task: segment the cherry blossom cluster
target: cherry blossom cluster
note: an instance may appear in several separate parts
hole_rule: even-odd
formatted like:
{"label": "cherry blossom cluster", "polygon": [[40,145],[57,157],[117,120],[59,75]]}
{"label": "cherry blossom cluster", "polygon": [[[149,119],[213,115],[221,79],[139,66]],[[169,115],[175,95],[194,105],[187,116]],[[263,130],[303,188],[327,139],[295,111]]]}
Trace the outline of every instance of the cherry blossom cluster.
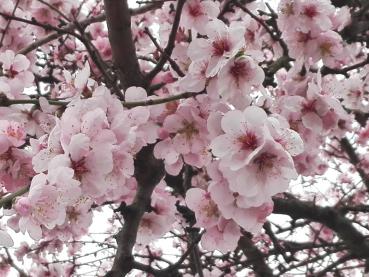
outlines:
{"label": "cherry blossom cluster", "polygon": [[[336,7],[328,0],[280,0],[275,11],[264,1],[215,1],[209,0],[165,1],[142,6],[128,11],[131,22],[129,33],[132,37],[132,47],[137,57],[138,81],[122,79],[124,63],[118,65],[104,1],[86,1],[13,1],[0,2],[0,205],[3,209],[0,226],[0,246],[11,247],[13,243],[9,229],[29,235],[44,253],[68,252],[71,257],[83,248],[75,241],[87,234],[94,220],[94,212],[108,207],[115,212],[110,218],[110,233],[119,232],[116,222],[126,224],[130,207],[140,204],[139,156],[145,149],[152,149],[152,158],[159,162],[165,172],[151,189],[134,238],[140,254],[160,256],[160,250],[150,252],[149,246],[169,232],[183,239],[174,247],[184,250],[198,234],[202,250],[226,252],[235,250],[247,233],[255,235],[252,242],[261,244],[265,256],[275,239],[262,230],[278,199],[284,199],[283,193],[290,190],[290,183],[300,176],[317,178],[332,166],[336,171],[347,170],[336,178],[341,187],[332,189],[332,197],[339,202],[347,197],[347,203],[357,205],[366,201],[364,184],[368,186],[369,158],[368,151],[369,125],[366,121],[369,110],[368,52],[362,44],[345,38],[345,30],[360,14],[348,6]],[[36,276],[72,276],[74,267],[46,264],[47,258],[37,256],[28,244],[24,244],[14,253],[20,260],[27,256],[40,266],[30,272]],[[336,233],[321,222],[311,225],[309,236],[334,244]],[[204,268],[204,276],[219,276],[228,263],[222,260],[216,269]],[[228,268],[231,276],[236,276],[235,268]],[[355,153],[351,141],[361,153]],[[73,242],[68,249],[63,245]]]}
{"label": "cherry blossom cluster", "polygon": [[342,39],[338,32],[350,23],[350,13],[348,8],[344,7],[338,10],[328,1],[282,0],[279,5],[278,9],[279,11],[278,24],[282,32],[282,37],[286,42],[289,48],[289,53],[291,57],[306,63],[315,63],[322,59],[324,65],[331,67],[338,67],[346,63],[347,53],[344,47]]}
{"label": "cherry blossom cluster", "polygon": [[[90,210],[92,203],[102,203],[106,201],[125,201],[129,203],[134,195],[135,184],[132,178],[134,172],[133,157],[142,147],[157,138],[140,135],[140,129],[145,125],[150,113],[144,108],[138,108],[125,111],[120,101],[109,93],[105,87],[96,87],[92,97],[84,100],[76,99],[70,103],[60,119],[56,119],[56,124],[50,133],[40,137],[37,141],[33,141],[33,149],[34,155],[32,159],[33,169],[36,173],[31,182],[28,195],[18,199],[15,204],[16,216],[11,219],[23,232],[27,230],[31,237],[37,240],[42,237],[43,231],[59,237],[63,232],[67,238],[69,234],[76,236],[85,233],[91,222],[91,214]],[[140,88],[132,87],[126,91],[126,99],[137,98],[139,93],[146,98],[146,92]],[[16,138],[17,133],[10,128],[10,133]],[[22,140],[22,132],[18,131],[18,139]]]}

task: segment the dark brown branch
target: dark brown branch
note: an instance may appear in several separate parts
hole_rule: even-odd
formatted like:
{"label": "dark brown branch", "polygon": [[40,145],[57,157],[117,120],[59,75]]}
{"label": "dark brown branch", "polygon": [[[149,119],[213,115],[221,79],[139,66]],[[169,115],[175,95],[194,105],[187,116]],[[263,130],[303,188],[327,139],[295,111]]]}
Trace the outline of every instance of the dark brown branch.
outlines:
{"label": "dark brown branch", "polygon": [[7,260],[8,264],[12,267],[19,273],[19,277],[27,277],[30,276],[26,274],[18,265],[14,263],[13,259],[10,254],[7,248],[4,248],[7,256]]}
{"label": "dark brown branch", "polygon": [[122,208],[122,213],[125,222],[123,227],[116,237],[118,247],[113,266],[111,271],[105,277],[121,277],[130,272],[134,265],[134,259],[132,255],[132,250],[136,241],[137,233],[141,219],[145,212],[150,208],[151,200],[151,195],[155,187],[164,175],[164,167],[162,161],[156,160],[153,155],[153,144],[144,148],[137,154],[135,162],[135,174],[138,184],[137,192],[134,200],[132,204],[126,207]]}
{"label": "dark brown branch", "polygon": [[[8,21],[3,31],[0,41],[0,47],[4,46],[3,45],[3,42],[6,34],[9,28],[11,21],[12,20],[8,20]],[[14,15],[16,10],[18,7],[20,0],[17,0],[17,1],[13,9],[12,14],[13,15]]]}
{"label": "dark brown branch", "polygon": [[322,67],[321,72],[322,75],[335,74],[341,74],[345,76],[345,77],[349,77],[348,72],[357,69],[359,69],[364,66],[368,64],[369,64],[369,55],[365,60],[356,64],[339,69],[330,68],[325,66]]}
{"label": "dark brown branch", "polygon": [[106,18],[108,29],[109,39],[111,46],[113,56],[114,66],[118,69],[119,73],[118,73],[123,89],[134,86],[144,87],[144,80],[140,70],[132,35],[131,26],[131,16],[127,0],[104,0]]}
{"label": "dark brown branch", "polygon": [[[75,23],[71,23],[60,29],[64,32],[53,32],[44,37],[37,40],[19,51],[18,50],[18,54],[26,54],[49,42],[54,40],[58,38],[64,34],[73,31],[77,27]],[[129,10],[132,16],[144,13],[148,11],[153,10],[161,6],[157,3],[148,4],[138,8]],[[93,23],[105,21],[106,17],[105,13],[104,13],[97,16],[88,18],[81,21],[78,23],[84,28]]]}
{"label": "dark brown branch", "polygon": [[178,0],[175,17],[174,16],[174,21],[172,27],[168,40],[167,45],[164,50],[165,56],[163,53],[161,56],[158,62],[151,72],[149,72],[145,77],[147,82],[150,83],[153,78],[160,72],[165,64],[171,56],[175,45],[175,41],[177,33],[179,26],[182,10],[183,6],[184,6],[185,0]]}
{"label": "dark brown branch", "polygon": [[254,272],[257,277],[270,277],[274,276],[272,271],[270,267],[265,262],[263,253],[256,247],[248,235],[246,235],[246,234],[242,236],[238,242],[238,245],[252,265],[253,265]]}
{"label": "dark brown branch", "polygon": [[321,207],[317,206],[312,202],[302,201],[292,198],[284,199],[278,198],[274,198],[274,213],[279,214],[284,214],[290,216],[291,218],[298,219],[303,218],[312,220],[324,224],[335,232],[342,241],[344,241],[354,255],[358,258],[369,258],[369,243],[365,238],[358,230],[354,228],[350,220],[349,220],[332,207]]}
{"label": "dark brown branch", "polygon": [[369,192],[369,178],[368,176],[363,169],[361,169],[359,165],[360,161],[359,158],[356,153],[354,148],[347,138],[343,138],[340,142],[342,150],[346,153],[349,159],[349,161],[356,169],[366,187]]}
{"label": "dark brown branch", "polygon": [[[141,106],[146,106],[157,105],[188,98],[194,97],[205,92],[196,93],[188,92],[183,93],[171,96],[145,100],[141,101],[127,102],[121,102],[123,107],[130,108]],[[9,99],[3,95],[0,94],[0,107],[5,107],[13,105],[18,105],[31,104],[38,105],[40,100],[36,99]],[[62,106],[66,106],[71,102],[55,99],[48,99],[49,105]]]}
{"label": "dark brown branch", "polygon": [[[256,21],[262,26],[271,37],[273,40],[279,42],[279,43],[283,50],[284,54],[284,56],[287,56],[288,58],[288,48],[286,44],[282,39],[278,33],[278,29],[276,33],[275,32],[275,31],[268,26],[263,19],[260,18],[254,14],[248,9],[239,3],[238,2],[234,2],[234,4]],[[276,23],[275,26],[277,26]]]}
{"label": "dark brown branch", "polygon": [[[185,75],[175,61],[169,56],[166,57],[168,61],[173,69],[180,77],[184,77]],[[155,38],[150,32],[148,28],[145,28],[145,32],[149,37],[153,43],[156,47],[159,52],[163,55],[166,55],[165,51],[161,48],[159,44]]]}

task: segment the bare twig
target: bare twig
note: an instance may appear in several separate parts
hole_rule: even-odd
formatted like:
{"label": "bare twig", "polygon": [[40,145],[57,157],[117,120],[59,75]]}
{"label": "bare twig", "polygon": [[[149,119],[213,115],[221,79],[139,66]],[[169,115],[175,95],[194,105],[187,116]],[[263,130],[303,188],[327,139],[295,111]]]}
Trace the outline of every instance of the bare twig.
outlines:
{"label": "bare twig", "polygon": [[163,53],[161,56],[158,62],[154,68],[144,77],[149,84],[153,78],[161,71],[164,65],[168,60],[172,53],[175,45],[175,41],[177,33],[179,26],[182,10],[186,0],[178,0],[176,11],[171,31],[169,35],[167,45],[164,50],[165,56]]}

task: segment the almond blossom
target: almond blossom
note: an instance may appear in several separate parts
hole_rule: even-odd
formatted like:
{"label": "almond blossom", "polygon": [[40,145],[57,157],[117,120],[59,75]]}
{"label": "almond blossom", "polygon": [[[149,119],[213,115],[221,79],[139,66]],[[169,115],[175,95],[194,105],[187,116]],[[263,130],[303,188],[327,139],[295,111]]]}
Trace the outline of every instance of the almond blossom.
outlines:
{"label": "almond blossom", "polygon": [[218,3],[210,1],[190,0],[185,3],[183,10],[183,18],[180,24],[189,29],[193,28],[201,33],[205,32],[204,27],[208,23],[210,19],[214,19],[218,15],[219,11]]}
{"label": "almond blossom", "polygon": [[209,38],[208,40],[202,39],[196,39],[191,42],[188,51],[188,56],[194,61],[201,59],[210,59],[206,71],[206,77],[214,77],[226,63],[228,59],[235,56],[242,47],[244,42],[243,37],[244,29],[240,26],[235,24],[229,27],[225,25],[222,21],[215,19],[206,25],[205,33]]}

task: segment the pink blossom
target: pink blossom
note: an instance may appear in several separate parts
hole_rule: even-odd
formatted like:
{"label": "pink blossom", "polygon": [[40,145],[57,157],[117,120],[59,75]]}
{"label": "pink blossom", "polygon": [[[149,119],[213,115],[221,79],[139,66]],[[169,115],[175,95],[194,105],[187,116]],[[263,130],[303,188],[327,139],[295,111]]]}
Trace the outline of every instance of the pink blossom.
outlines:
{"label": "pink blossom", "polygon": [[210,19],[216,18],[219,12],[218,3],[210,1],[191,0],[186,2],[183,8],[183,12],[181,21],[181,25],[189,29],[193,28],[199,32],[204,34],[204,26],[208,23]]}
{"label": "pink blossom", "polygon": [[51,229],[58,225],[63,223],[65,219],[65,209],[58,199],[58,193],[55,187],[47,184],[46,174],[40,174],[35,176],[32,181],[28,196],[27,197],[31,205],[31,214],[25,217],[21,217],[19,224],[20,229],[23,233],[27,230],[31,237],[36,240],[40,239],[42,235],[41,225],[45,226],[46,228]]}
{"label": "pink blossom", "polygon": [[243,36],[244,30],[240,25],[232,25],[228,27],[221,21],[215,18],[206,25],[205,33],[209,38],[208,40],[202,39],[194,39],[191,43],[188,50],[188,55],[192,61],[203,59],[209,59],[208,66],[206,72],[206,77],[214,77],[225,64],[229,58],[234,57],[244,44]]}
{"label": "pink blossom", "polygon": [[263,146],[249,161],[246,167],[243,168],[236,172],[233,172],[222,169],[222,171],[227,178],[227,179],[235,181],[230,182],[230,189],[241,196],[237,204],[242,207],[259,206],[265,202],[269,201],[271,196],[284,191],[288,188],[289,182],[293,179],[297,178],[297,173],[295,169],[293,161],[290,155],[278,144],[269,140]]}
{"label": "pink blossom", "polygon": [[226,163],[233,170],[237,170],[248,164],[249,160],[262,148],[265,140],[268,135],[268,132],[264,124],[267,118],[267,114],[260,108],[253,106],[246,108],[244,112],[236,110],[230,111],[225,114],[221,121],[221,125],[222,129],[225,133],[212,140],[211,147],[213,154],[218,157],[222,158],[222,163]]}
{"label": "pink blossom", "polygon": [[19,147],[25,143],[26,134],[23,126],[17,122],[11,122],[4,120],[0,120],[0,134],[5,135],[9,141],[10,144],[15,147]]}
{"label": "pink blossom", "polygon": [[248,56],[239,56],[230,59],[227,63],[222,69],[219,74],[218,85],[219,90],[220,88],[221,94],[225,95],[232,92],[243,93],[249,93],[252,87],[256,88],[260,86],[264,80],[264,71],[257,64],[254,59]]}
{"label": "pink blossom", "polygon": [[217,250],[225,253],[225,252],[234,250],[236,247],[239,239],[241,235],[240,230],[238,226],[234,221],[221,218],[218,224],[212,227],[207,229],[201,240],[201,244],[204,249],[212,251]]}
{"label": "pink blossom", "polygon": [[216,204],[212,200],[209,193],[201,189],[197,188],[193,188],[188,190],[186,194],[186,203],[189,208],[194,211],[196,216],[197,226],[202,227],[209,228],[217,224],[220,216],[220,213]]}

